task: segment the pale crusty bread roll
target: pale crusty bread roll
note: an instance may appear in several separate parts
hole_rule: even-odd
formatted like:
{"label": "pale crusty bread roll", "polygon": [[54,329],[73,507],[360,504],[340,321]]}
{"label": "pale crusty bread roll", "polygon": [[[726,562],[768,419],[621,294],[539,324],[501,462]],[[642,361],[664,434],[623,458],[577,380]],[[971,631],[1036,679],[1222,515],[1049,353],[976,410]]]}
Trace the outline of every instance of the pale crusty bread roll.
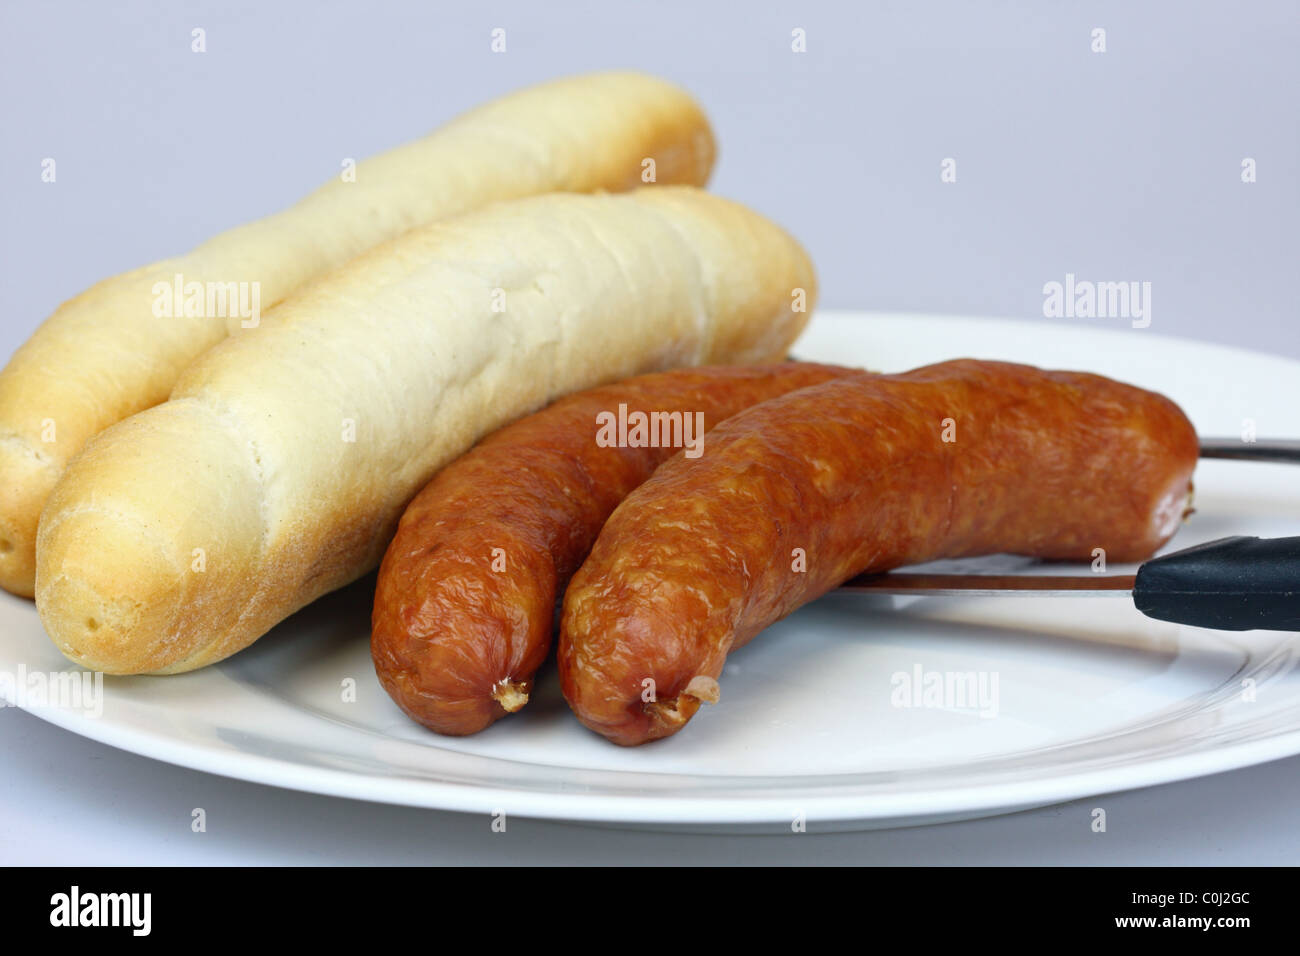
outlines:
{"label": "pale crusty bread roll", "polygon": [[753,363],[780,360],[804,324],[816,281],[805,253],[785,232],[744,207],[687,187],[652,187],[623,196],[550,195],[505,203],[412,232],[361,257],[282,304],[256,332],[229,338],[186,370],[168,402],[124,420],[91,440],[54,489],[40,523],[35,599],[48,634],[71,660],[109,673],[178,673],[213,663],[243,648],[305,603],[362,575],[378,563],[407,502],[442,467],[486,433],[563,394],[651,370],[703,363]]}
{"label": "pale crusty bread roll", "polygon": [[706,118],[688,94],[661,80],[634,73],[604,73],[559,80],[511,95],[467,114],[426,138],[360,163],[353,182],[338,179],[286,211],[217,236],[188,254],[105,280],[57,309],[0,373],[0,586],[19,594],[32,595],[37,521],[46,496],[68,461],[91,436],[124,417],[165,400],[183,368],[250,319],[214,299],[207,317],[155,316],[155,283],[173,284],[178,273],[187,282],[256,283],[263,312],[313,278],[408,229],[499,200],[554,191],[624,190],[639,185],[651,158],[657,183],[704,184],[712,167],[714,144]]}

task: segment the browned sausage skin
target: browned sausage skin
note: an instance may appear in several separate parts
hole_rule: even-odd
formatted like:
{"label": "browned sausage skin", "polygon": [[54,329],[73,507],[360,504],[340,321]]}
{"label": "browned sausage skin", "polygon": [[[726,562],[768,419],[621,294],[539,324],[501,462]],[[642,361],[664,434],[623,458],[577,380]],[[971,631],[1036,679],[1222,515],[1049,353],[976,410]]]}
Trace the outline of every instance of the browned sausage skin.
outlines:
{"label": "browned sausage skin", "polygon": [[[439,733],[455,735],[473,734],[524,705],[551,645],[556,599],[580,564],[610,512],[663,461],[679,450],[670,441],[697,437],[697,414],[702,416],[705,431],[732,414],[768,398],[859,370],[794,362],[774,366],[697,368],[647,375],[572,395],[491,435],[439,473],[407,507],[380,569],[372,621],[372,655],[381,684],[410,717]],[[632,446],[638,439],[636,413],[679,413],[680,433],[661,437],[657,446]],[[624,445],[617,444],[620,405],[629,428]]]}
{"label": "browned sausage skin", "polygon": [[1014,553],[1052,559],[1089,560],[1102,547],[1111,561],[1143,560],[1175,532],[1188,506],[1198,446],[1193,426],[1177,406],[1162,396],[1098,376],[962,359],[898,375],[846,377],[772,399],[733,417],[714,430],[701,460],[670,459],[615,510],[565,595],[558,657],[564,694],[582,723],[618,744],[633,745],[675,733],[705,701],[715,701],[725,656],[764,628],[856,574],[942,558],[991,553]]}

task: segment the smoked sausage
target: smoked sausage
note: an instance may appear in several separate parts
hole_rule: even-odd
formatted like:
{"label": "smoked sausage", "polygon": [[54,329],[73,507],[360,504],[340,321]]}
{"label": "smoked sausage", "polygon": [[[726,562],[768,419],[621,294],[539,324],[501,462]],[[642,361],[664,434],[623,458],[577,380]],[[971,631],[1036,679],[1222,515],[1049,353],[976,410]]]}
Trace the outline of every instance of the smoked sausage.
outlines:
{"label": "smoked sausage", "polygon": [[769,400],[727,420],[709,435],[708,451],[698,461],[675,456],[623,501],[610,517],[564,598],[558,657],[563,693],[583,724],[620,745],[634,745],[676,733],[704,702],[716,702],[725,657],[769,625],[854,576],[931,560],[994,553],[1012,553],[1059,560],[1092,560],[1097,547],[1115,562],[1143,560],[1173,534],[1188,510],[1198,446],[1194,428],[1175,403],[1157,394],[1091,374],[1041,370],[1023,365],[963,359],[895,375],[844,377]]}
{"label": "smoked sausage", "polygon": [[697,458],[707,429],[740,410],[774,396],[861,370],[790,361],[776,366],[693,368],[641,376],[571,395],[492,434],[440,472],[408,506],[380,567],[372,621],[372,656],[379,679],[394,701],[414,720],[444,735],[475,733],[526,704],[535,672],[544,663],[552,642],[557,598],[586,554],[610,511],[674,452]]}

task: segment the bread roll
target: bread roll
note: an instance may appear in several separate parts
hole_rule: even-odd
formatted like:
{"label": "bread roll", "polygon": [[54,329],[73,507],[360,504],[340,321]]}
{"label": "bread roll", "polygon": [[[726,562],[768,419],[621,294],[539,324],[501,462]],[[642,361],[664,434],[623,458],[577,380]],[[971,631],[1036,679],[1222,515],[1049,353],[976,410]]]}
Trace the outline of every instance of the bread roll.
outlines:
{"label": "bread roll", "polygon": [[565,393],[648,371],[702,363],[751,363],[781,360],[807,318],[801,300],[814,297],[814,276],[803,250],[783,231],[744,207],[687,187],[653,187],[623,196],[552,195],[504,203],[413,232],[364,255],[283,304],[254,332],[229,338],[186,370],[168,402],[126,419],[93,439],[55,487],[40,523],[35,599],[47,632],[69,659],[109,673],[179,673],[224,659],[315,598],[359,577],[378,563],[408,500],[444,465],[470,447],[479,437]]}
{"label": "bread roll", "polygon": [[[0,373],[0,586],[19,594],[32,595],[37,520],[45,498],[70,458],[96,433],[127,416],[166,399],[182,370],[209,347],[254,321],[253,303],[262,313],[318,275],[411,228],[495,201],[553,191],[623,190],[641,184],[646,159],[654,159],[655,182],[703,185],[710,171],[715,148],[706,118],[688,95],[663,81],[633,73],[606,73],[564,79],[511,95],[463,116],[429,137],[360,163],[351,182],[339,178],[285,212],[217,236],[188,254],[105,280],[57,309]],[[203,315],[157,315],[186,308],[163,290],[175,287],[177,275],[204,293],[191,301]]]}

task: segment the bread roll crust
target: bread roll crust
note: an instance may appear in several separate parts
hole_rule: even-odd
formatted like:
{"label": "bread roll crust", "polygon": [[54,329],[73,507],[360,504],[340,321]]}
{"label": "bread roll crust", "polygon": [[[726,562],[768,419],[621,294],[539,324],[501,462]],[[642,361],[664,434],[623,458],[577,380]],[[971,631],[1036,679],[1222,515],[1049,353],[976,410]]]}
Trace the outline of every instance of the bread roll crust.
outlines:
{"label": "bread roll crust", "polygon": [[240,327],[241,316],[223,308],[204,316],[155,316],[156,283],[172,284],[178,274],[187,282],[258,283],[261,311],[266,311],[315,278],[406,230],[492,202],[553,191],[625,190],[640,184],[645,160],[654,159],[656,183],[704,185],[712,167],[715,145],[706,117],[689,95],[668,83],[639,73],[616,72],[577,76],[539,85],[480,107],[422,139],[359,163],[354,182],[336,179],[286,211],[218,235],[189,253],[109,278],[60,306],[0,372],[0,587],[29,597],[33,592],[37,519],[46,498],[70,458],[96,433],[131,414],[165,401],[185,366]]}
{"label": "bread roll crust", "polygon": [[769,362],[781,359],[807,319],[793,290],[816,297],[812,268],[802,249],[783,231],[744,207],[687,187],[653,187],[623,196],[552,195],[505,203],[416,231],[364,255],[287,302],[256,332],[228,338],[185,372],[169,401],[117,424],[92,440],[56,486],[42,519],[38,541],[37,604],[49,635],[72,660],[112,673],[179,672],[213,663],[246,646],[294,610],[376,566],[406,504],[434,473],[484,434],[566,393],[644,372],[696,364]]}

